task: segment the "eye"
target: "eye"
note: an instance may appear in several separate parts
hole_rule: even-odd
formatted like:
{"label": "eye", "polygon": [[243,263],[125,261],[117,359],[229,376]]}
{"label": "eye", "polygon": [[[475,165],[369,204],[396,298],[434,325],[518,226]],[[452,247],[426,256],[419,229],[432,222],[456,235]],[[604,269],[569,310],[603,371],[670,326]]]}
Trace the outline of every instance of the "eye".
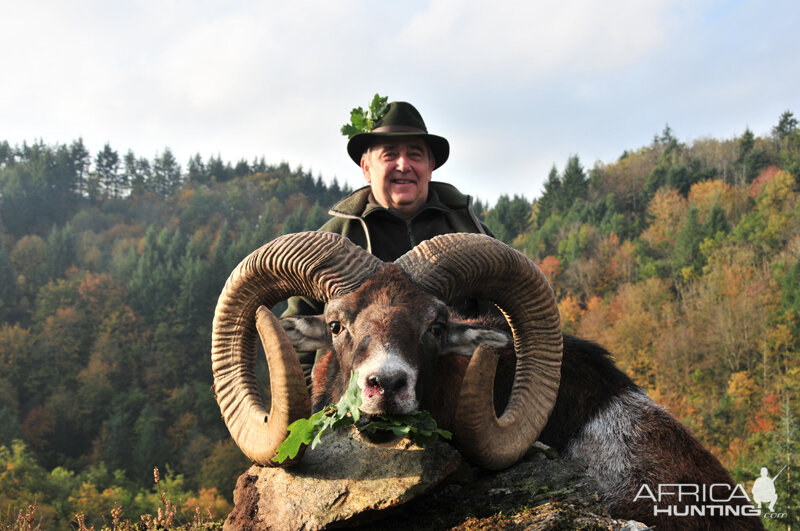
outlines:
{"label": "eye", "polygon": [[341,332],[344,329],[339,321],[333,321],[329,323],[328,324],[329,328],[333,336],[338,336]]}
{"label": "eye", "polygon": [[442,323],[437,322],[432,325],[429,329],[429,330],[436,338],[440,338],[443,334],[445,329],[445,325]]}

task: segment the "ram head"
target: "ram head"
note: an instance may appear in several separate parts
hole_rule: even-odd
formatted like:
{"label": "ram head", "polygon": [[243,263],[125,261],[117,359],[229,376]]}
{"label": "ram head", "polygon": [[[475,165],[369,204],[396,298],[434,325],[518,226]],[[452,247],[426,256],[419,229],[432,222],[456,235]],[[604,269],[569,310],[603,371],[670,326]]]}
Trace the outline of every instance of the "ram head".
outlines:
{"label": "ram head", "polygon": [[[313,232],[287,235],[265,245],[244,259],[230,276],[219,299],[213,324],[212,359],[215,392],[226,424],[237,445],[253,462],[270,467],[290,423],[311,413],[311,402],[294,347],[284,328],[306,327],[297,343],[314,337],[332,349],[337,371],[315,371],[313,378],[316,395],[329,388],[330,399],[336,400],[351,369],[360,374],[365,414],[406,413],[431,405],[432,396],[450,403],[454,416],[455,445],[472,462],[489,469],[501,469],[518,461],[536,440],[547,421],[557,395],[562,354],[562,338],[556,302],[548,282],[531,260],[491,237],[473,234],[448,234],[427,240],[391,264],[384,263],[346,239],[331,233]],[[509,323],[517,367],[504,411],[498,417],[493,396],[496,357],[492,348],[483,345],[481,332],[465,333],[462,325],[451,321],[448,307],[469,297],[493,302]],[[298,294],[326,303],[325,315],[307,320],[280,323],[267,308]],[[441,355],[464,348],[466,337],[471,356],[463,379],[449,378],[435,361]],[[266,353],[270,376],[271,404],[268,412],[258,389],[255,366],[259,336]]]}

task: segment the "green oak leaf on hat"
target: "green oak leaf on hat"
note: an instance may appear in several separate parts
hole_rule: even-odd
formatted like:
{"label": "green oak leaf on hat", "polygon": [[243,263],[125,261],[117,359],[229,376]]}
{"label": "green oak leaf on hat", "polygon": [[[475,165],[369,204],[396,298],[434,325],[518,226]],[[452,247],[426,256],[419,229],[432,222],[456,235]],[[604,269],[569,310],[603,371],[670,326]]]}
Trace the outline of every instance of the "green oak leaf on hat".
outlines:
{"label": "green oak leaf on hat", "polygon": [[429,134],[422,118],[417,109],[409,103],[400,101],[388,103],[383,115],[376,119],[369,130],[353,134],[348,141],[347,150],[352,160],[359,166],[363,152],[377,139],[383,139],[391,137],[422,137],[430,147],[435,161],[435,168],[442,166],[449,157],[449,144],[447,140],[440,136]]}

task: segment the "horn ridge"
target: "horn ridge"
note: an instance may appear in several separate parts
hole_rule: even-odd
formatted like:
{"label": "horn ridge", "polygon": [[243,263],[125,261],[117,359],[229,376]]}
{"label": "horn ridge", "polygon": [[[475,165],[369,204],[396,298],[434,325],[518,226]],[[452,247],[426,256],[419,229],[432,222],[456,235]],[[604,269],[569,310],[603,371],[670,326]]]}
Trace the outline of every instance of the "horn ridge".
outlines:
{"label": "horn ridge", "polygon": [[492,469],[504,468],[516,462],[535,441],[545,424],[555,402],[559,383],[562,352],[562,338],[558,309],[553,292],[545,277],[532,261],[517,251],[493,238],[484,235],[459,233],[438,236],[424,242],[396,261],[417,284],[451,304],[463,298],[474,297],[492,301],[502,310],[512,330],[517,361],[517,371],[508,404],[500,419],[495,416],[492,402],[494,369],[492,356],[479,348],[473,356],[463,382],[457,410],[456,433],[461,451],[482,466]]}
{"label": "horn ridge", "polygon": [[[355,289],[364,279],[381,266],[382,262],[345,238],[335,234],[322,232],[307,232],[282,236],[264,245],[243,259],[227,279],[217,303],[212,331],[212,367],[215,393],[224,420],[235,442],[253,462],[270,466],[279,445],[287,435],[286,428],[293,420],[310,414],[310,401],[297,356],[280,324],[268,309],[290,296],[299,295],[326,302],[333,296]],[[261,338],[270,369],[271,410],[266,410],[255,373],[257,335]]]}

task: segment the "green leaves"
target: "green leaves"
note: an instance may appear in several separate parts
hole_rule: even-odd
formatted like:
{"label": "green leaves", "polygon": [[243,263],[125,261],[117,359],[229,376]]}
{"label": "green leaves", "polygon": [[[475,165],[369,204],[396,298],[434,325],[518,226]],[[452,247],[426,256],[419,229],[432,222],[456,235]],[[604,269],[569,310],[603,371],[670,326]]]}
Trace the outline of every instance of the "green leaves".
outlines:
{"label": "green leaves", "polygon": [[[273,462],[282,463],[288,458],[292,459],[296,457],[302,445],[311,445],[312,450],[320,442],[322,434],[329,429],[337,429],[351,425],[360,420],[361,390],[358,384],[356,372],[351,372],[348,388],[338,402],[327,406],[307,419],[299,419],[288,426],[289,435],[279,447]],[[440,436],[449,440],[453,435],[445,430],[438,429],[435,420],[428,412],[420,411],[408,415],[386,416],[375,417],[368,423],[357,428],[366,433],[374,433],[380,431],[390,431],[399,436],[407,437],[413,442],[422,446],[432,443]]]}
{"label": "green leaves", "polygon": [[289,435],[278,448],[278,452],[272,460],[278,463],[282,463],[288,458],[292,459],[296,457],[302,445],[311,445],[312,450],[320,442],[322,434],[329,428],[336,429],[353,424],[360,418],[361,395],[356,372],[351,372],[350,382],[346,391],[338,402],[327,406],[307,419],[299,419],[288,426]]}
{"label": "green leaves", "polygon": [[350,123],[343,125],[340,130],[343,135],[351,138],[355,135],[364,132],[368,132],[372,130],[377,122],[384,116],[388,108],[388,97],[382,97],[376,92],[366,112],[362,107],[353,108],[350,114]]}
{"label": "green leaves", "polygon": [[435,420],[427,411],[418,411],[408,415],[382,416],[373,418],[371,422],[359,428],[360,432],[373,433],[380,431],[392,431],[395,435],[409,438],[413,442],[422,446],[433,443],[440,436],[445,439],[451,439],[452,435],[449,431],[438,428]]}

